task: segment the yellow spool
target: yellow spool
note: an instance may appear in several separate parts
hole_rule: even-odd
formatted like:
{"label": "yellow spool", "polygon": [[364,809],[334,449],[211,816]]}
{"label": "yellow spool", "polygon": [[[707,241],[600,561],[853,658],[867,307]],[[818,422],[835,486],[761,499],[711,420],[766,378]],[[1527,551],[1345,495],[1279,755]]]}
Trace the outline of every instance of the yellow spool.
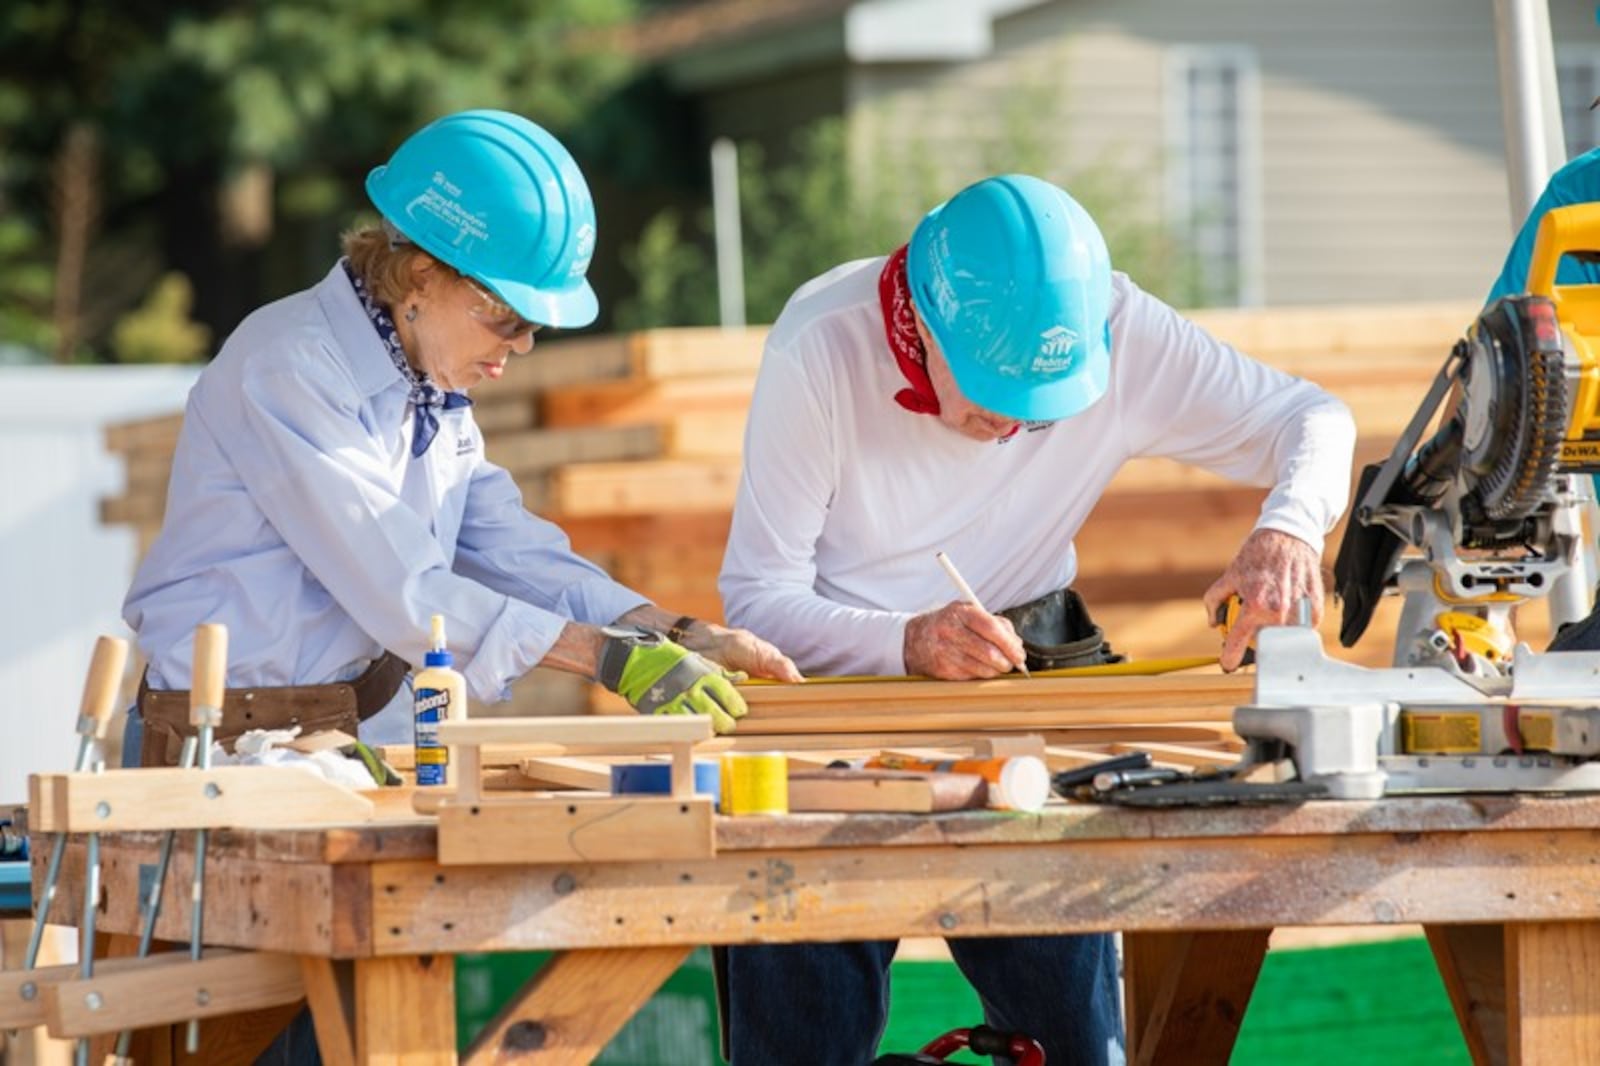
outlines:
{"label": "yellow spool", "polygon": [[732,815],[779,815],[788,813],[787,758],[783,753],[725,753],[722,757],[722,813]]}

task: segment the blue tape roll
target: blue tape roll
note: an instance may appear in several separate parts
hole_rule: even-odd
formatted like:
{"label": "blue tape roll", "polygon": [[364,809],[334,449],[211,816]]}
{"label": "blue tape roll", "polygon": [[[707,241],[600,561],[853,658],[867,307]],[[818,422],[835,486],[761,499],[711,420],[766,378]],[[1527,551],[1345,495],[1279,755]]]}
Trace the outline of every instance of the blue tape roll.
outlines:
{"label": "blue tape roll", "polygon": [[[671,764],[664,761],[632,764],[619,764],[611,766],[611,790],[614,795],[627,794],[671,794]],[[720,763],[715,760],[693,760],[694,790],[696,794],[711,796],[720,805]]]}

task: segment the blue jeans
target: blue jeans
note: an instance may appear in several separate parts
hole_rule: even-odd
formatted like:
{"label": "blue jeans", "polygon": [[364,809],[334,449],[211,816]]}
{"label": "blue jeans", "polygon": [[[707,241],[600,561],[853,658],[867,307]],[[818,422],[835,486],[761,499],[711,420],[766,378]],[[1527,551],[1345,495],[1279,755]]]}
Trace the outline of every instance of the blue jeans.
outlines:
{"label": "blue jeans", "polygon": [[[261,1056],[255,1060],[254,1066],[321,1066],[322,1062],[317,1045],[309,1008],[301,1011]],[[143,729],[142,718],[136,709],[131,709],[124,724],[122,764],[125,768],[139,768]]]}
{"label": "blue jeans", "polygon": [[[860,1066],[873,1060],[886,1023],[889,1000],[889,967],[898,943],[894,941],[743,946],[727,948],[728,1037],[732,1066]],[[1109,934],[1035,937],[950,939],[952,958],[978,993],[987,1024],[999,1030],[1025,1034],[1042,1043],[1048,1066],[1121,1066],[1125,1059],[1115,947]],[[976,1025],[977,1019],[950,1018],[947,1029]]]}

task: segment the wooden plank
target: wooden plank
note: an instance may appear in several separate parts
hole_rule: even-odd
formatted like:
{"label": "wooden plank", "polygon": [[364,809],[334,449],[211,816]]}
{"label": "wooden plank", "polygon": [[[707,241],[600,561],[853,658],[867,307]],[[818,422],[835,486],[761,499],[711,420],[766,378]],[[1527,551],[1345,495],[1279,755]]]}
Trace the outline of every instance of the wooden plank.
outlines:
{"label": "wooden plank", "polygon": [[[33,970],[11,969],[0,972],[0,1029],[17,1029],[45,1025],[46,1021],[41,991],[45,986],[78,980],[81,970],[79,963],[40,966]],[[96,975],[112,975],[167,965],[172,959],[153,956],[148,958],[126,957],[98,959],[95,965]],[[225,953],[227,949],[216,949],[217,954]]]}
{"label": "wooden plank", "polygon": [[844,708],[870,713],[875,708],[895,709],[952,706],[976,709],[993,708],[1005,712],[1040,709],[1209,706],[1237,698],[1249,699],[1255,682],[1251,675],[1185,673],[1148,676],[1008,677],[974,681],[942,681],[917,678],[830,682],[824,685],[776,683],[745,684],[739,687],[752,711],[806,709],[834,710]]}
{"label": "wooden plank", "polygon": [[731,510],[644,515],[600,516],[562,516],[561,524],[577,552],[587,555],[594,552],[632,553],[657,547],[669,549],[725,544],[731,521]]}
{"label": "wooden plank", "polygon": [[788,776],[788,803],[790,811],[885,811],[932,812],[984,807],[987,796],[987,785],[979,775],[952,773],[908,773],[889,771],[819,769],[791,771]]}
{"label": "wooden plank", "polygon": [[162,491],[123,496],[103,498],[100,502],[100,522],[105,525],[160,523],[165,511],[165,494],[164,486]]}
{"label": "wooden plank", "polygon": [[355,1007],[354,969],[351,964],[339,962],[324,957],[299,956],[301,975],[316,1032],[318,1047],[324,1066],[355,1066],[355,1047],[354,1027]]}
{"label": "wooden plank", "polygon": [[[32,1001],[22,1000],[18,986],[29,979],[20,968],[25,959],[32,923],[26,920],[0,920],[0,962],[6,969],[0,971],[0,1034],[0,1059],[15,1066],[68,1066],[73,1060],[73,1045],[51,1037],[45,1029],[42,1008],[36,994]],[[77,972],[76,965],[56,965],[68,931],[60,927],[48,927],[40,947],[39,962],[41,969]]]}
{"label": "wooden plank", "polygon": [[707,858],[715,853],[712,797],[576,797],[515,800],[486,797],[473,802],[447,799],[438,806],[438,857],[441,865],[518,864],[560,862],[596,862]]}
{"label": "wooden plank", "polygon": [[[209,1020],[201,1024],[199,1046],[192,1056],[185,1049],[185,1026],[180,1025],[152,1031],[156,1034],[167,1034],[172,1046],[170,1063],[174,1066],[254,1066],[272,1043],[304,1008],[304,1003],[297,1001],[286,1005],[231,1015],[223,1019]],[[135,1058],[135,1062],[142,1066],[147,1061]]]}
{"label": "wooden plank", "polygon": [[609,793],[611,785],[611,767],[608,763],[571,757],[555,756],[543,756],[523,760],[520,766],[521,773],[525,778],[545,785]]}
{"label": "wooden plank", "polygon": [[107,450],[114,452],[130,452],[135,450],[170,451],[174,448],[182,425],[183,415],[178,413],[149,418],[108,426],[105,435]]}
{"label": "wooden plank", "polygon": [[1129,1063],[1138,1066],[1203,1066],[1228,1063],[1267,950],[1270,928],[1200,932],[1126,934],[1124,945],[1130,1009],[1128,1013]]}
{"label": "wooden plank", "polygon": [[31,827],[37,832],[107,832],[139,829],[264,828],[357,822],[371,818],[373,802],[314,773],[290,767],[232,766],[208,769],[152,768],[83,773],[34,775],[30,780]]}
{"label": "wooden plank", "polygon": [[631,357],[627,335],[539,338],[533,357],[511,359],[501,380],[493,386],[492,393],[503,396],[510,393],[533,394],[549,389],[578,383],[626,377],[630,371]]}
{"label": "wooden plank", "polygon": [[1220,768],[1232,765],[1238,761],[1237,754],[1229,751],[1165,743],[1144,741],[1119,743],[1110,746],[1111,753],[1118,754],[1139,751],[1148,753],[1157,760],[1165,764],[1192,769],[1209,767]]}
{"label": "wooden plank", "polygon": [[557,429],[541,429],[499,435],[487,439],[486,450],[488,459],[518,476],[548,471],[562,465],[577,462],[615,461],[655,458],[662,453],[662,431],[655,425],[607,427],[586,426]]}
{"label": "wooden plank", "polygon": [[714,734],[710,720],[701,716],[571,717],[474,719],[441,723],[439,729],[440,742],[454,745],[515,744],[540,743],[562,745],[572,744],[607,745],[618,751],[662,750],[664,746],[692,743],[710,738]]}
{"label": "wooden plank", "polygon": [[630,463],[593,463],[568,465],[551,472],[548,509],[552,515],[634,515],[691,512],[725,512],[731,509],[741,473],[739,460],[659,460]]}
{"label": "wooden plank", "polygon": [[1513,1065],[1589,1061],[1600,1046],[1600,923],[1589,920],[1513,923],[1506,924],[1505,951],[1507,988],[1508,1060]]}
{"label": "wooden plank", "polygon": [[747,418],[747,411],[713,411],[671,416],[661,427],[661,455],[665,458],[696,459],[737,459],[741,457]]}
{"label": "wooden plank", "polygon": [[1481,305],[1459,302],[1420,303],[1326,307],[1281,307],[1269,309],[1204,309],[1185,312],[1185,316],[1223,341],[1285,369],[1314,368],[1338,361],[1339,354],[1347,351],[1386,352],[1436,348],[1441,363],[1450,346],[1481,310]]}
{"label": "wooden plank", "polygon": [[482,400],[475,402],[472,413],[474,422],[487,439],[491,441],[503,435],[531,429],[536,423],[536,409],[530,397],[517,397],[507,400],[496,399],[492,401]]}
{"label": "wooden plank", "polygon": [[659,423],[669,417],[688,412],[735,412],[747,410],[754,387],[754,375],[743,374],[659,380],[631,379],[569,385],[551,389],[539,398],[540,424],[550,427],[589,426],[617,426],[633,424]]}
{"label": "wooden plank", "polygon": [[764,326],[733,329],[714,327],[695,327],[649,330],[633,334],[630,339],[631,377],[655,380],[683,377],[744,374],[753,377],[758,369],[768,329]]}
{"label": "wooden plank", "polygon": [[1477,1066],[1505,1066],[1508,1054],[1506,1008],[1507,989],[1505,959],[1506,929],[1500,925],[1430,925],[1425,927],[1425,934],[1451,1002],[1473,1063]]}
{"label": "wooden plank", "polygon": [[54,982],[41,987],[47,1026],[57,1036],[84,1037],[183,1021],[192,1018],[211,1018],[292,1003],[305,997],[298,962],[292,955],[240,951],[192,960],[188,956],[169,952],[158,966],[98,973],[93,978]]}
{"label": "wooden plank", "polygon": [[484,1028],[467,1049],[462,1060],[468,1066],[517,1063],[532,1066],[583,1066],[595,1060],[616,1033],[681,965],[691,948],[677,946],[560,952],[546,963]]}
{"label": "wooden plank", "polygon": [[[540,877],[519,866],[479,866],[457,882],[432,862],[387,864],[374,870],[374,945],[377,952],[446,950],[451,944],[501,950],[802,940],[847,940],[915,936],[1003,936],[1119,930],[1196,932],[1277,926],[1593,920],[1592,831],[1395,833],[1361,830],[1360,805],[1329,803],[1330,830],[1323,836],[1244,835],[1133,839],[1072,839],[1098,825],[1132,835],[1134,820],[1148,829],[1165,822],[1144,812],[1127,823],[1103,809],[1065,825],[1048,811],[1022,819],[967,811],[933,818],[910,815],[810,815],[757,819],[737,830],[763,839],[774,830],[810,831],[818,847],[729,850],[721,828],[716,859],[545,866]],[[1225,824],[1233,833],[1294,818],[1277,808]],[[992,825],[996,833],[1033,834],[1026,842],[990,844],[975,830]],[[891,843],[897,834],[917,837],[920,822],[926,846]],[[506,914],[537,915],[537,921],[505,922]],[[876,832],[852,838],[859,821]],[[1578,985],[1600,978],[1599,966]]]}
{"label": "wooden plank", "polygon": [[454,956],[447,954],[360,959],[355,962],[356,1061],[363,1066],[453,1066],[457,1063],[454,984]]}
{"label": "wooden plank", "polygon": [[[773,750],[795,751],[870,750],[905,744],[972,749],[988,736],[1007,736],[1002,725],[991,725],[983,730],[956,732],[807,733],[790,735],[719,736],[695,745],[696,755],[708,755],[726,751]],[[1184,722],[1167,725],[1131,725],[1111,728],[1095,727],[1052,730],[1041,733],[1053,749],[1059,745],[1107,744],[1121,742],[1219,743],[1228,739],[1237,747],[1240,743],[1225,724]],[[482,749],[485,767],[519,767],[524,759],[550,756],[604,754],[612,750],[607,744],[573,743],[569,744],[493,744]],[[381,746],[380,752],[390,765],[400,771],[414,770],[414,750],[410,744]]]}
{"label": "wooden plank", "polygon": [[[364,866],[334,866],[308,861],[269,861],[235,853],[228,862],[206,865],[204,931],[213,943],[275,951],[347,957],[370,952],[370,870]],[[113,836],[102,840],[104,903],[98,925],[109,933],[139,934],[143,926],[141,872],[156,865],[162,834],[151,832],[125,841]],[[193,833],[179,834],[168,875],[165,904],[160,911],[155,938],[187,944],[191,907],[172,904],[192,881]],[[85,845],[75,838],[65,850],[61,881],[51,920],[71,924],[81,915]],[[208,855],[223,854],[233,834],[223,831],[208,840]],[[294,900],[294,907],[281,906],[284,900]],[[403,834],[413,830],[396,826]]]}

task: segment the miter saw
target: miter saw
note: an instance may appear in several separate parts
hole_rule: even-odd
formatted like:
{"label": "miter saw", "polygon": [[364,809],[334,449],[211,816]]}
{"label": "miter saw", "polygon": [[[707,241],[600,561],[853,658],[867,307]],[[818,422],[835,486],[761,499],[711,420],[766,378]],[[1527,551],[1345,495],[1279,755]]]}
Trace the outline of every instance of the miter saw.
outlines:
{"label": "miter saw", "polygon": [[[1349,648],[1364,634],[1381,595],[1392,587],[1405,595],[1395,651],[1394,665],[1429,665],[1477,676],[1505,675],[1513,666],[1512,610],[1531,599],[1547,596],[1578,569],[1581,557],[1583,504],[1591,497],[1590,479],[1572,476],[1600,472],[1600,286],[1554,286],[1557,263],[1562,255],[1600,255],[1600,205],[1587,204],[1553,210],[1542,220],[1530,266],[1528,293],[1495,300],[1456,345],[1386,462],[1364,469],[1357,488],[1356,503],[1335,563],[1336,586],[1343,603],[1340,643]],[[1424,442],[1421,437],[1449,398],[1439,429]]]}
{"label": "miter saw", "polygon": [[[1350,647],[1367,629],[1380,596],[1392,587],[1406,595],[1392,668],[1369,669],[1328,658],[1310,625],[1266,628],[1258,633],[1255,699],[1234,711],[1233,728],[1248,744],[1240,765],[1201,779],[1107,796],[1112,802],[1151,806],[1274,801],[1322,795],[1356,799],[1413,791],[1600,790],[1600,650],[1533,652],[1511,633],[1511,608],[1549,593],[1576,565],[1582,538],[1581,508],[1591,473],[1600,472],[1600,286],[1554,286],[1560,256],[1600,250],[1600,204],[1550,211],[1538,232],[1526,294],[1493,302],[1454,348],[1387,462],[1365,468],[1334,572],[1343,604],[1340,643]],[[1432,437],[1422,439],[1447,397],[1453,400]],[[1600,621],[1592,615],[1578,630],[1600,634]],[[1569,643],[1600,649],[1587,639]]]}

